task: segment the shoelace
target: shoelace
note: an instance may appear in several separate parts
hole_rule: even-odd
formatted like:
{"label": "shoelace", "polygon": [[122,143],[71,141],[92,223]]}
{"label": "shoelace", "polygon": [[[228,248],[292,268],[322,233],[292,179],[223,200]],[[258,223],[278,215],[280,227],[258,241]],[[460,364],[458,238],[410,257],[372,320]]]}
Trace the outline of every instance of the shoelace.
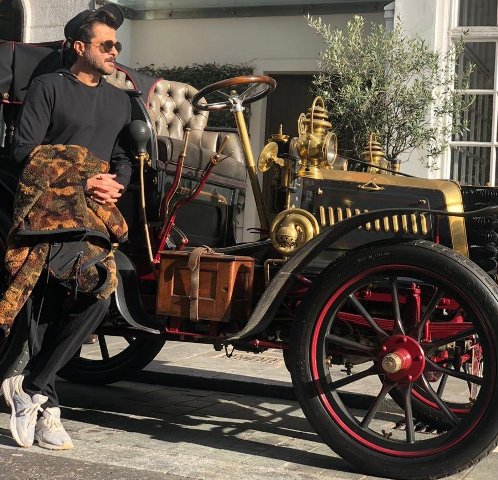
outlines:
{"label": "shoelace", "polygon": [[34,403],[19,413],[21,415],[19,416],[24,416],[29,417],[29,423],[35,423],[38,415],[38,412],[42,412],[43,410],[40,403]]}
{"label": "shoelace", "polygon": [[43,422],[49,429],[54,430],[61,430],[63,427],[61,421],[57,418],[49,414],[48,416],[44,416],[43,418]]}

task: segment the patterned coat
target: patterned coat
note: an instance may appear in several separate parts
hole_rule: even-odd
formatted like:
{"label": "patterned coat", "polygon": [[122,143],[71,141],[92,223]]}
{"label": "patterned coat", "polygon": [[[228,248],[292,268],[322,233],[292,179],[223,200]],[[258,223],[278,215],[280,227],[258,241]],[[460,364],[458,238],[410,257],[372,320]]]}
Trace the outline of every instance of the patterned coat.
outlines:
{"label": "patterned coat", "polygon": [[[78,290],[90,294],[101,284],[99,269],[106,268],[108,281],[103,289],[98,288],[97,298],[108,298],[117,287],[116,267],[113,255],[109,248],[110,241],[124,242],[127,237],[127,224],[115,204],[100,205],[85,195],[83,185],[87,178],[108,171],[108,163],[99,159],[84,147],[69,145],[40,145],[33,150],[23,171],[18,185],[14,206],[13,225],[8,237],[5,264],[10,277],[10,283],[0,303],[0,324],[9,328],[31,293],[47,263],[51,242],[57,241],[58,236],[81,230],[98,231],[110,240],[89,236],[87,240],[87,252],[80,260],[82,265],[98,256],[106,258],[78,274]],[[67,280],[74,279],[75,272],[68,272]]]}

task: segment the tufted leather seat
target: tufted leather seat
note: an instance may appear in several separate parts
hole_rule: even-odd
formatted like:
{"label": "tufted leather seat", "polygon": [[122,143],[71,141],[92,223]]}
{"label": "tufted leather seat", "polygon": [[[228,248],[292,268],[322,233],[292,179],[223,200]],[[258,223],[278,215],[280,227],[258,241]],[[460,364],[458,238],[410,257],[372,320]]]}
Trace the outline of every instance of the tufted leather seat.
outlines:
{"label": "tufted leather seat", "polygon": [[189,143],[186,160],[186,165],[197,170],[204,167],[213,153],[218,150],[225,137],[229,135],[224,152],[231,155],[216,170],[216,174],[245,182],[246,174],[243,153],[239,138],[236,134],[222,131],[212,131],[206,130],[208,121],[209,111],[198,111],[193,108],[191,101],[197,90],[188,84],[162,79],[154,79],[121,66],[113,74],[107,77],[108,82],[120,88],[141,90],[144,94],[144,100],[156,132],[158,143],[158,152],[159,160],[165,164],[172,162],[176,163],[183,145],[182,139],[186,128],[190,128]]}
{"label": "tufted leather seat", "polygon": [[105,77],[108,82],[119,88],[126,89],[135,89],[136,87],[135,83],[131,79],[127,73],[123,70],[116,68],[112,74]]}
{"label": "tufted leather seat", "polygon": [[190,142],[199,145],[205,126],[206,128],[208,117],[208,112],[204,111],[194,111],[191,100],[197,91],[192,86],[182,83],[163,80],[158,80],[149,96],[148,102],[149,112],[156,127],[156,131],[159,136],[164,136],[181,139],[186,128],[191,128],[190,138]]}

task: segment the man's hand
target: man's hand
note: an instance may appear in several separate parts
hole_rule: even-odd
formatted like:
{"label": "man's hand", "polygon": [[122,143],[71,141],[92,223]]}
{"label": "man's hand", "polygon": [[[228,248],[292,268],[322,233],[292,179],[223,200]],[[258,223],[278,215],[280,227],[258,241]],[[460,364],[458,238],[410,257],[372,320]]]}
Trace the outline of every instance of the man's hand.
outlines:
{"label": "man's hand", "polygon": [[116,203],[121,196],[121,191],[125,188],[121,184],[114,180],[116,176],[115,174],[99,174],[88,179],[87,180],[85,191],[94,201],[101,204],[112,203]]}

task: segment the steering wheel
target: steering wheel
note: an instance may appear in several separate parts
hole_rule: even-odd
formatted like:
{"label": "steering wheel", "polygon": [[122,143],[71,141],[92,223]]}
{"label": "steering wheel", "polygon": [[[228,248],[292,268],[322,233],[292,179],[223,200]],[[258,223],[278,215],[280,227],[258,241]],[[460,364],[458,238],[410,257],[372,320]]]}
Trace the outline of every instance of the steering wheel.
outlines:
{"label": "steering wheel", "polygon": [[[203,88],[192,98],[192,104],[194,108],[199,110],[210,111],[231,109],[235,104],[244,105],[254,102],[264,97],[275,89],[276,85],[276,81],[272,78],[267,76],[252,76],[248,75],[231,78],[214,83]],[[200,100],[210,94],[216,94],[225,98],[225,101],[206,103],[200,103]],[[250,85],[242,93],[228,94],[223,91],[237,85]],[[262,90],[259,86],[263,86]]]}

